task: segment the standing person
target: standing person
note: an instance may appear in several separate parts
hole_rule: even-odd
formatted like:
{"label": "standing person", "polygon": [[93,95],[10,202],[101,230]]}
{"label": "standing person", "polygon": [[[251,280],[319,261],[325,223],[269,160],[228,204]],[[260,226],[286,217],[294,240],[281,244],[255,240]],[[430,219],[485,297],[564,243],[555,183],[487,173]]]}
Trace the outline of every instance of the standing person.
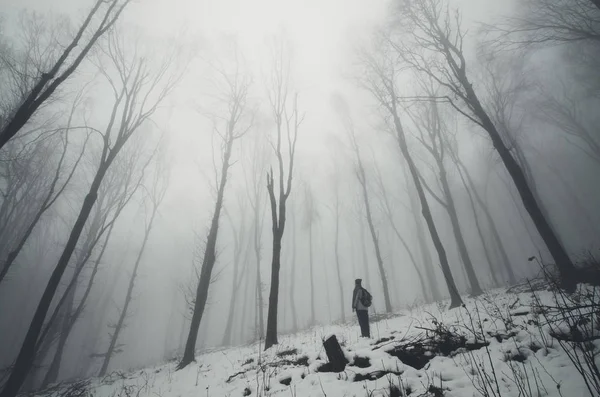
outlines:
{"label": "standing person", "polygon": [[361,330],[361,336],[363,337],[370,338],[370,330],[369,323],[368,308],[371,306],[372,298],[371,294],[361,285],[363,279],[355,279],[355,287],[353,293],[352,305],[353,311],[356,311],[358,320]]}

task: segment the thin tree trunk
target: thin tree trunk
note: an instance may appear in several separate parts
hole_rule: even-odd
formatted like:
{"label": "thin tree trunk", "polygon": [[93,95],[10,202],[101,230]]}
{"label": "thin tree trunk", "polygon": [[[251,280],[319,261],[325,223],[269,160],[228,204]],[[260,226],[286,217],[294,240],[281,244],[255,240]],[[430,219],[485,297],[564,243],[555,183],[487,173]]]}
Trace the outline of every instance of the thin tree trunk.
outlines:
{"label": "thin tree trunk", "polygon": [[513,185],[501,178],[506,187],[511,199],[514,204],[515,212],[519,217],[524,228],[532,243],[532,244],[539,252],[541,249],[538,244],[539,240],[535,238],[538,237],[539,233],[532,232],[528,226],[531,219],[526,217],[523,213],[522,203],[515,195],[512,190]]}
{"label": "thin tree trunk", "polygon": [[[86,288],[77,306],[73,309],[76,286],[81,271],[87,263],[101,235],[100,212],[98,211],[95,216],[83,246],[84,255],[80,262],[77,266],[77,270],[73,276],[72,284],[72,288],[67,287],[66,293],[68,294],[65,309],[66,310],[57,350],[42,385],[44,387],[56,382],[59,374],[66,343],[76,323],[83,312],[87,300],[89,296],[101,261],[107,248],[110,237],[114,228],[114,223],[111,224],[108,230],[101,250],[95,262]],[[39,345],[45,336],[45,332],[43,332],[37,345]],[[61,307],[61,301],[55,310]]]}
{"label": "thin tree trunk", "polygon": [[[379,168],[377,168],[378,181],[381,193],[385,214],[396,236],[407,252],[419,279],[423,295],[426,301],[431,301],[430,295],[426,283],[412,251],[397,227],[393,217],[393,212],[387,194],[387,190],[385,187]],[[391,269],[395,269],[393,265]]]}
{"label": "thin tree trunk", "polygon": [[256,283],[255,287],[256,299],[256,305],[258,321],[258,334],[260,339],[264,333],[264,301],[262,287],[261,264],[261,245],[259,233],[262,233],[257,213],[255,213],[255,225],[254,248],[256,264]]}
{"label": "thin tree trunk", "polygon": [[[408,189],[408,194],[410,201],[412,212],[411,210],[415,223],[416,234],[420,250],[422,263],[425,270],[426,276],[429,283],[432,295],[434,301],[438,302],[442,300],[442,295],[438,283],[425,235],[422,222],[423,222],[422,218],[418,216],[419,210],[419,206],[418,201],[410,189]],[[406,172],[405,176],[408,183],[410,175]]]}
{"label": "thin tree trunk", "polygon": [[238,287],[237,283],[238,273],[237,265],[234,259],[234,274],[232,278],[232,287],[231,296],[225,330],[221,344],[224,346],[230,346],[232,341],[232,329],[235,312],[237,297]]}
{"label": "thin tree trunk", "polygon": [[44,324],[44,321],[61,279],[74,251],[85,224],[91,212],[97,197],[100,185],[114,157],[110,156],[108,160],[100,167],[83,202],[76,221],[72,229],[64,249],[43,293],[28,330],[21,348],[10,375],[5,384],[0,397],[16,397],[35,359],[37,341]]}
{"label": "thin tree trunk", "polygon": [[494,239],[501,255],[501,261],[508,277],[508,281],[510,285],[514,285],[516,282],[516,277],[511,265],[509,258],[497,228],[496,223],[492,216],[487,204],[478,192],[471,176],[464,164],[456,156],[457,163],[459,166],[459,172],[461,178],[465,177],[471,191],[483,212],[487,220]]}
{"label": "thin tree trunk", "polygon": [[442,269],[451,298],[450,308],[454,308],[463,304],[450,269],[446,253],[440,238],[427,201],[421,182],[417,168],[408,149],[405,134],[396,110],[394,106],[391,111],[397,136],[397,141],[401,152],[407,164],[421,204],[422,214],[425,220],[438,255]]}
{"label": "thin tree trunk", "polygon": [[568,291],[574,291],[576,286],[577,272],[569,256],[545,215],[528,183],[524,172],[510,152],[509,148],[504,143],[500,134],[482,106],[472,86],[467,79],[463,68],[460,73],[465,74],[461,82],[474,112],[481,122],[481,126],[488,132],[494,147],[500,156],[518,192],[523,204],[547,247],[560,273],[562,287]]}
{"label": "thin tree trunk", "polygon": [[298,317],[295,299],[295,288],[296,280],[295,273],[296,269],[297,251],[297,242],[296,231],[297,227],[295,217],[295,212],[292,207],[291,215],[292,225],[292,251],[291,266],[290,287],[289,296],[291,309],[292,321],[292,331],[297,333],[298,329]]}
{"label": "thin tree trunk", "polygon": [[359,216],[359,230],[360,234],[361,252],[362,259],[363,265],[364,276],[367,286],[371,285],[370,281],[369,262],[366,245],[366,237],[364,231],[365,230],[362,216]]}
{"label": "thin tree trunk", "polygon": [[116,351],[118,338],[123,328],[128,309],[131,302],[135,281],[141,260],[145,251],[146,247],[152,228],[157,210],[156,206],[154,206],[150,219],[146,228],[144,238],[134,265],[133,271],[130,278],[128,288],[123,306],[117,323],[114,329],[108,349],[104,356],[104,361],[98,376],[102,377],[105,376],[111,359]]}
{"label": "thin tree trunk", "polygon": [[450,189],[445,169],[442,163],[438,163],[440,170],[440,178],[447,204],[446,210],[447,210],[450,218],[452,227],[459,251],[462,260],[466,271],[471,289],[471,293],[473,296],[477,296],[483,293],[474,269],[462,232],[453,196]]}
{"label": "thin tree trunk", "polygon": [[313,254],[313,230],[312,221],[310,221],[308,232],[309,242],[309,266],[310,288],[310,307],[311,313],[309,326],[313,326],[316,324],[315,305],[315,295],[314,276],[314,272],[313,265],[314,267]]}
{"label": "thin tree trunk", "polygon": [[45,388],[50,384],[56,382],[59,376],[60,366],[67,340],[71,330],[72,315],[76,290],[76,286],[68,293],[68,297],[63,308],[63,315],[59,339],[55,354],[51,363],[48,371],[42,383],[42,387]]}
{"label": "thin tree trunk", "polygon": [[273,255],[271,266],[272,271],[271,274],[271,280],[268,311],[266,336],[265,341],[265,350],[278,343],[277,332],[277,313],[278,307],[279,285],[280,261],[281,249],[282,233],[278,231],[274,230]]}
{"label": "thin tree trunk", "polygon": [[[190,328],[183,357],[177,368],[182,369],[195,360],[195,350],[198,333],[201,321],[206,305],[213,269],[216,262],[216,248],[220,216],[222,208],[224,195],[233,143],[233,139],[229,137],[225,151],[223,154],[223,162],[221,172],[221,179],[218,190],[216,202],[210,229],[208,234],[204,257],[197,289]],[[229,133],[233,133],[230,129]]]}
{"label": "thin tree trunk", "polygon": [[61,72],[62,68],[74,49],[78,46],[80,41],[101,5],[107,1],[97,0],[73,39],[65,49],[59,58],[54,64],[51,69],[43,73],[15,112],[11,119],[0,131],[0,149],[21,130],[37,111],[53,94],[59,86],[73,74],[99,39],[108,31],[117,20],[124,9],[131,0],[125,0],[121,6],[117,8],[118,0],[111,1],[104,16],[100,18],[101,22],[79,54],[73,58],[72,62]]}
{"label": "thin tree trunk", "polygon": [[337,275],[339,292],[341,320],[344,324],[346,320],[345,315],[344,295],[343,288],[343,284],[340,264],[339,245],[339,197],[336,191],[335,214],[335,225],[334,242],[335,258]]}
{"label": "thin tree trunk", "polygon": [[[241,315],[239,323],[239,339],[242,343],[246,340],[245,337],[245,331],[247,330],[246,323],[246,318],[250,311],[252,307],[251,302],[256,299],[256,295],[250,293],[251,289],[250,288],[254,281],[250,275],[247,277],[241,279],[246,281],[244,284],[243,298]],[[255,311],[258,308],[254,307]]]}
{"label": "thin tree trunk", "polygon": [[[239,231],[234,227],[233,228],[234,246],[234,252],[233,265],[234,273],[232,279],[232,286],[231,297],[226,325],[222,343],[225,346],[229,346],[232,341],[232,330],[238,293],[241,286],[241,280],[245,269],[242,269],[242,275],[238,275],[239,271],[239,267],[244,241],[245,225],[245,221],[242,220]],[[233,222],[232,220],[231,222],[233,227]]]}
{"label": "thin tree trunk", "polygon": [[[63,193],[73,176],[85,152],[89,136],[85,140],[80,154],[74,163],[69,174],[60,188],[56,191],[57,184],[59,179],[64,161],[67,153],[68,145],[68,130],[63,145],[63,149],[60,157],[50,186],[42,204],[36,212],[24,233],[21,237],[16,246],[8,255],[0,274],[0,284],[5,277],[11,267],[24,247],[26,243],[44,214],[57,200]],[[80,96],[78,96],[72,109],[68,119],[67,128],[70,128],[77,101],[79,100]]]}
{"label": "thin tree trunk", "polygon": [[387,313],[391,313],[392,309],[389,293],[387,278],[384,267],[379,244],[377,233],[374,226],[371,210],[368,192],[366,184],[366,175],[362,163],[357,150],[358,174],[359,180],[362,190],[362,195],[364,200],[366,216],[374,247],[382,286],[384,295],[385,308]]}
{"label": "thin tree trunk", "polygon": [[495,287],[499,287],[500,283],[496,274],[496,267],[493,262],[490,251],[487,244],[480,222],[475,202],[474,201],[473,194],[469,188],[462,173],[459,168],[459,175],[469,199],[470,206],[472,211],[477,231],[480,238],[486,259],[490,268],[490,274]]}

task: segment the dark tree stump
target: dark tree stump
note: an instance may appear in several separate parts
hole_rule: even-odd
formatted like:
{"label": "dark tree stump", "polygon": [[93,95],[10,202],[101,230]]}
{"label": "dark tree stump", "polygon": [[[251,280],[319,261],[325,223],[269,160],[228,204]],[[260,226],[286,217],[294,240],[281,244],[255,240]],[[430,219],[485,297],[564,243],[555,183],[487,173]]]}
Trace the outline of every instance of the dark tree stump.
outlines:
{"label": "dark tree stump", "polygon": [[344,370],[346,365],[348,361],[345,356],[340,345],[339,344],[335,335],[332,335],[323,341],[323,345],[327,355],[330,364],[330,368],[332,372],[340,372]]}

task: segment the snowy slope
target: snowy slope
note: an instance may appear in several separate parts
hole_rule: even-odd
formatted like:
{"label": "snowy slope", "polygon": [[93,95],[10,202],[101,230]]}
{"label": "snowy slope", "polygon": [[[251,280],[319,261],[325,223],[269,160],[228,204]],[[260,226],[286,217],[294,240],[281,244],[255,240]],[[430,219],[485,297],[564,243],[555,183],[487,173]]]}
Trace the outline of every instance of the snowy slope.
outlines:
{"label": "snowy slope", "polygon": [[[259,344],[213,351],[198,355],[197,362],[180,371],[175,371],[175,362],[126,374],[114,373],[103,379],[89,380],[89,389],[94,397],[136,397],[267,396],[325,396],[329,397],[356,396],[446,396],[465,397],[485,395],[485,377],[489,380],[488,396],[540,395],[545,396],[590,396],[580,375],[560,346],[551,338],[539,315],[532,309],[532,293],[507,293],[503,290],[497,290],[475,299],[465,298],[465,307],[447,311],[440,305],[429,305],[407,310],[394,317],[372,324],[372,340],[358,338],[358,326],[352,325],[318,327],[302,333],[281,338],[279,346],[265,353],[261,351]],[[334,333],[342,345],[350,364],[343,373],[322,372],[327,359],[322,346],[322,338]],[[448,340],[442,348],[444,356],[428,352],[427,338],[436,334],[435,329],[449,331],[459,339]],[[547,290],[538,293],[539,300],[551,302],[552,297]],[[412,343],[416,350],[398,348]],[[390,391],[390,385],[397,385],[398,389]],[[456,343],[463,346],[456,350]]]}

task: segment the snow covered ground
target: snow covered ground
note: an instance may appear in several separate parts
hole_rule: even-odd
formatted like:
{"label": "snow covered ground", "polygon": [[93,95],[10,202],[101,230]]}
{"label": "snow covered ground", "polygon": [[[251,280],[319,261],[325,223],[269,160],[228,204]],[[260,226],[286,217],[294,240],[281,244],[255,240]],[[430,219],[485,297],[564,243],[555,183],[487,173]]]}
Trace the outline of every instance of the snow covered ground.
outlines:
{"label": "snow covered ground", "polygon": [[[355,396],[430,396],[467,397],[484,395],[495,396],[590,396],[581,376],[559,344],[550,336],[549,331],[538,311],[532,309],[533,298],[531,293],[507,293],[503,290],[495,290],[475,299],[465,298],[465,307],[447,311],[444,305],[427,305],[405,310],[392,317],[371,324],[372,339],[361,339],[357,324],[316,327],[308,331],[280,338],[279,345],[267,352],[262,352],[260,344],[217,350],[197,355],[197,363],[175,372],[176,361],[130,373],[115,372],[103,379],[91,379],[87,388],[94,397],[308,396],[346,397]],[[334,333],[342,345],[349,363],[343,373],[324,372],[327,359],[322,343],[323,338]],[[537,297],[545,302],[552,302],[552,293],[540,290]],[[434,339],[442,345],[431,347]]]}

